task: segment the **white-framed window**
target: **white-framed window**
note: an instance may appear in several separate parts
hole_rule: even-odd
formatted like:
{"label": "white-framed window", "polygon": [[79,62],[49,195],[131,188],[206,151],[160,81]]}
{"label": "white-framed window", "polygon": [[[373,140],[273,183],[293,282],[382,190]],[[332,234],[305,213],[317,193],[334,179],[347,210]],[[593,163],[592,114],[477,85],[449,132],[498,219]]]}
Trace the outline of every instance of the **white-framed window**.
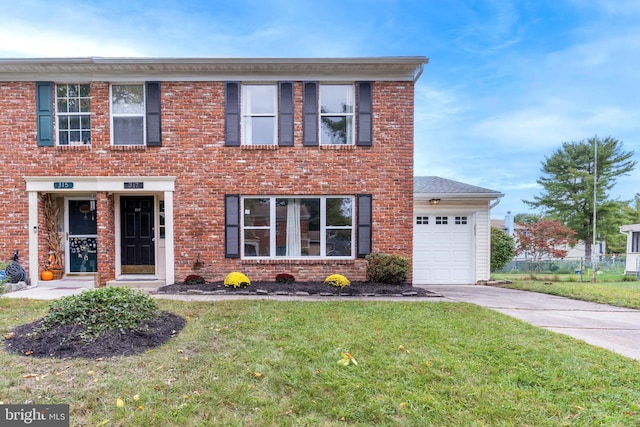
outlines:
{"label": "white-framed window", "polygon": [[631,252],[635,253],[640,252],[640,232],[632,232],[632,239]]}
{"label": "white-framed window", "polygon": [[332,258],[336,257],[349,258],[354,257],[354,196],[301,196],[283,197],[279,196],[259,197],[242,197],[242,257],[247,258]]}
{"label": "white-framed window", "polygon": [[354,113],[355,107],[354,88],[353,84],[320,84],[319,96],[320,114],[320,145],[352,145],[354,142]]}
{"label": "white-framed window", "polygon": [[277,141],[277,86],[274,84],[243,84],[241,96],[242,116],[242,140],[244,145],[274,145]]}
{"label": "white-framed window", "polygon": [[91,145],[91,140],[90,95],[90,84],[56,84],[56,106],[57,128],[57,139],[58,145]]}
{"label": "white-framed window", "polygon": [[429,217],[427,216],[417,216],[416,219],[416,224],[419,225],[428,225],[429,223]]}
{"label": "white-framed window", "polygon": [[468,224],[468,217],[466,216],[455,216],[455,224],[458,225],[464,225]]}
{"label": "white-framed window", "polygon": [[112,137],[113,145],[145,145],[145,88],[144,84],[111,84],[111,103]]}

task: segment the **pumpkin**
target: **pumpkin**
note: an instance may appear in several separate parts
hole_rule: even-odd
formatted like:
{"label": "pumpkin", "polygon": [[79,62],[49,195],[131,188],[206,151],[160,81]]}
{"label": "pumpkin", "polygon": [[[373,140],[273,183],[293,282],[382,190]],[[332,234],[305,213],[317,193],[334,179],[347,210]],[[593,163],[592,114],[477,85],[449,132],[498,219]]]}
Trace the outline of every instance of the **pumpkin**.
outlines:
{"label": "pumpkin", "polygon": [[53,279],[54,275],[52,271],[46,270],[41,273],[41,277],[43,281],[48,281]]}

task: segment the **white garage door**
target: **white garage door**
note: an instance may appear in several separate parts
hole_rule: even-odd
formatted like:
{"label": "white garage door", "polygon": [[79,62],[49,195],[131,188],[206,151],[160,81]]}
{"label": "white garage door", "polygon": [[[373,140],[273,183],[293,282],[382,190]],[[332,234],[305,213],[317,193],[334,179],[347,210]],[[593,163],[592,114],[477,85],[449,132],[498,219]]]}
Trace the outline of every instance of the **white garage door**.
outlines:
{"label": "white garage door", "polygon": [[468,215],[450,214],[439,214],[438,215],[428,214],[416,216],[414,220],[414,238],[413,279],[415,284],[471,284],[475,282],[474,278],[473,235],[472,217]]}

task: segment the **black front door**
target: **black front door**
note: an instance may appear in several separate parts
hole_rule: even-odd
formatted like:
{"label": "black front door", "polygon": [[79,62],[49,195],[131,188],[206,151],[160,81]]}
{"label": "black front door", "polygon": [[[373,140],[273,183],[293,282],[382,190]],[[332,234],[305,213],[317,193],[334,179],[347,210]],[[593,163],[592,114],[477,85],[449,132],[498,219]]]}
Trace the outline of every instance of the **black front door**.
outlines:
{"label": "black front door", "polygon": [[122,274],[155,274],[154,235],[154,198],[149,196],[141,197],[133,197],[127,196],[121,198],[121,239],[122,245],[121,270]]}

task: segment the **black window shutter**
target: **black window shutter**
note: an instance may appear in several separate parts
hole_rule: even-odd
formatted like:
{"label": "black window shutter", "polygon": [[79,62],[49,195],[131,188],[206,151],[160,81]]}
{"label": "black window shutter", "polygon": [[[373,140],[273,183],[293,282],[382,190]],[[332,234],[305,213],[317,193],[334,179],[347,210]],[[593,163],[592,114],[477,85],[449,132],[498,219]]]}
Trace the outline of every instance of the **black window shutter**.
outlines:
{"label": "black window shutter", "polygon": [[240,86],[239,82],[225,82],[225,146],[240,146]]}
{"label": "black window shutter", "polygon": [[160,82],[146,82],[146,115],[147,137],[147,146],[162,146],[161,135],[161,112],[160,89]]}
{"label": "black window shutter", "polygon": [[358,244],[357,249],[357,254],[358,258],[362,258],[371,253],[372,249],[372,194],[361,194],[357,196],[358,225],[357,226],[358,233],[357,240]]}
{"label": "black window shutter", "polygon": [[37,146],[54,146],[53,123],[53,115],[52,82],[36,82],[36,105],[37,127]]}
{"label": "black window shutter", "polygon": [[318,82],[303,82],[303,145],[308,146],[319,146],[318,121]]}
{"label": "black window shutter", "polygon": [[279,146],[294,146],[294,101],[293,82],[279,82]]}
{"label": "black window shutter", "polygon": [[225,195],[225,258],[240,258],[240,253],[240,195]]}
{"label": "black window shutter", "polygon": [[372,146],[372,82],[358,82],[357,86],[358,88],[357,100],[358,104],[358,117],[357,130],[358,128],[357,143],[358,146]]}

